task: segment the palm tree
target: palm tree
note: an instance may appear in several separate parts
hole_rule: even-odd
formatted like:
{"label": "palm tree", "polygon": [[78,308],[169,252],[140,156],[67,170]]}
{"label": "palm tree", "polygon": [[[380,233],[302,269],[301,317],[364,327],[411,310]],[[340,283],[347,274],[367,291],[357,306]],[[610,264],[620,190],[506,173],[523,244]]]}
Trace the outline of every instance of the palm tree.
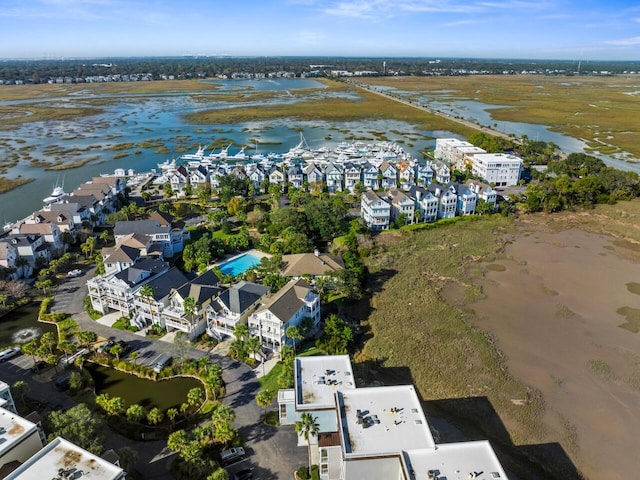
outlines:
{"label": "palm tree", "polygon": [[317,422],[317,417],[313,417],[310,413],[304,412],[301,416],[300,420],[295,422],[295,431],[304,437],[308,444],[309,465],[311,465],[311,460],[310,445],[311,437],[316,436],[319,432],[319,425]]}
{"label": "palm tree", "polygon": [[139,293],[142,298],[146,300],[149,308],[149,312],[151,323],[153,323],[153,314],[152,309],[151,302],[154,297],[154,292],[153,287],[147,284],[140,288]]}
{"label": "palm tree", "polygon": [[296,340],[301,340],[304,338],[300,331],[300,330],[297,326],[293,325],[288,327],[285,331],[285,335],[293,340],[293,345],[294,351],[295,353],[296,347]]}
{"label": "palm tree", "polygon": [[196,300],[192,297],[186,297],[183,302],[183,307],[185,315],[190,317],[191,324],[193,324],[193,317],[197,312],[199,306]]}

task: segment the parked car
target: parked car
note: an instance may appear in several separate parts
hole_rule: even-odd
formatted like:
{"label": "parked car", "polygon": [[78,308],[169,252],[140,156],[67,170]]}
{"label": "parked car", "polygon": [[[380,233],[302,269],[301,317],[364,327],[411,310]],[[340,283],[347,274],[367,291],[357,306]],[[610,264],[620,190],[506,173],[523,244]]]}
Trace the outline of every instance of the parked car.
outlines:
{"label": "parked car", "polygon": [[18,347],[13,347],[4,350],[0,352],[0,362],[3,362],[8,360],[20,354],[22,350]]}
{"label": "parked car", "polygon": [[96,352],[99,353],[108,353],[111,348],[116,344],[113,340],[108,340],[108,341],[102,344],[97,348]]}
{"label": "parked car", "polygon": [[64,390],[68,389],[70,385],[71,371],[66,371],[59,376],[58,376],[54,383],[56,387],[60,390]]}
{"label": "parked car", "polygon": [[31,372],[36,373],[37,373],[43,370],[48,366],[47,362],[46,362],[42,360],[35,362],[33,366],[31,368]]}
{"label": "parked car", "polygon": [[116,343],[122,347],[122,351],[120,355],[123,356],[124,356],[131,352],[132,348],[128,343],[122,340],[120,340]]}
{"label": "parked car", "polygon": [[172,360],[172,356],[168,354],[162,354],[157,358],[153,367],[153,371],[156,373],[161,373],[162,369],[171,364]]}
{"label": "parked car", "polygon": [[67,274],[68,277],[72,277],[71,278],[80,276],[82,274],[82,270],[78,269],[76,269],[69,271]]}
{"label": "parked car", "polygon": [[224,465],[228,465],[237,461],[245,457],[245,450],[241,447],[235,447],[237,448],[232,448],[224,450],[220,453],[221,463]]}
{"label": "parked car", "polygon": [[244,469],[239,471],[232,475],[232,480],[252,480],[253,478],[253,469]]}

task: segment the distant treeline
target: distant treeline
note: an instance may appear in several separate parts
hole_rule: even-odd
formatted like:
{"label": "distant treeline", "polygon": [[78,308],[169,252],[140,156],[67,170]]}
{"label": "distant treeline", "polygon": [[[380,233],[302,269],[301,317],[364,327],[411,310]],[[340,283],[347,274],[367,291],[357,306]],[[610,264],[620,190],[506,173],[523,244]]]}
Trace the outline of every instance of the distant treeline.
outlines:
{"label": "distant treeline", "polygon": [[449,75],[484,74],[516,74],[525,73],[572,75],[578,72],[582,75],[602,75],[640,72],[640,61],[623,62],[589,61],[537,60],[405,58],[292,57],[144,57],[140,58],[110,58],[67,60],[10,60],[0,61],[0,78],[3,82],[44,83],[51,78],[62,77],[83,78],[90,76],[127,75],[150,73],[153,79],[160,79],[164,76],[172,76],[177,79],[208,78],[241,72],[266,74],[285,71],[299,75],[313,71],[320,75],[330,75],[331,70],[366,71],[381,75]]}

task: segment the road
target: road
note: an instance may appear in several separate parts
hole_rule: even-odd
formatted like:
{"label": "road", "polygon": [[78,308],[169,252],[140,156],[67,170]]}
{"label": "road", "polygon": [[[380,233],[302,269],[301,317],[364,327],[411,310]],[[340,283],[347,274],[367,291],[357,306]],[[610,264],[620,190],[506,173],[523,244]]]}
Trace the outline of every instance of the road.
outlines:
{"label": "road", "polygon": [[[207,355],[216,363],[222,366],[226,392],[223,402],[232,407],[236,415],[235,425],[245,442],[246,458],[227,468],[230,473],[247,468],[254,468],[254,479],[273,480],[283,478],[291,478],[292,474],[298,467],[307,463],[307,449],[302,447],[297,447],[297,435],[292,426],[272,427],[263,424],[261,420],[262,411],[255,401],[255,397],[260,387],[254,371],[246,365],[227,357],[213,354],[190,347],[184,354],[190,358],[200,358]],[[67,279],[58,287],[52,307],[52,311],[63,311],[70,314],[82,329],[90,330],[105,338],[127,341],[139,355],[137,362],[141,364],[151,364],[160,353],[176,353],[174,344],[111,328],[92,320],[84,311],[82,301],[87,294],[86,281],[94,272],[93,268],[77,277]],[[128,442],[124,442],[140,452],[140,460],[151,463],[137,468],[146,478],[160,479],[173,478],[166,471],[171,459],[167,457],[164,442]],[[24,362],[16,371],[23,371],[19,376],[27,378],[32,374],[27,370],[33,364],[31,359],[20,356],[10,362]],[[55,403],[67,408],[74,403],[65,395],[55,392]],[[0,367],[0,375],[6,368],[12,368],[8,362]],[[165,458],[157,463],[152,459]],[[271,409],[277,409],[277,405],[271,405]],[[53,390],[52,386],[48,382],[48,387]]]}
{"label": "road", "polygon": [[347,81],[347,83],[355,87],[403,104],[441,117],[479,131],[495,136],[514,141],[518,141],[514,137],[507,133],[483,126],[472,121],[457,117],[452,116],[443,112],[429,108],[421,104],[414,103],[410,101],[373,89],[366,85],[359,84],[352,81]]}

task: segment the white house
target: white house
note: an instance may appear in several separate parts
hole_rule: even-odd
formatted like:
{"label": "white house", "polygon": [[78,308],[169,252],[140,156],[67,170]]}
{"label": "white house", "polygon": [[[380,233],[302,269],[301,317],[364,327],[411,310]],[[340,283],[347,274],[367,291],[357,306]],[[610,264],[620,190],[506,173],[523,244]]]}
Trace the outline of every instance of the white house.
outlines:
{"label": "white house", "polygon": [[431,167],[434,172],[434,176],[435,180],[443,185],[449,183],[451,179],[451,175],[450,168],[444,161],[435,160],[431,163]]}
{"label": "white house", "polygon": [[488,204],[492,205],[494,210],[497,210],[498,206],[497,199],[497,192],[489,185],[482,182],[475,180],[468,180],[467,185],[478,197],[478,198],[483,200]]}
{"label": "white house", "polygon": [[305,318],[310,318],[313,324],[312,331],[318,326],[320,319],[320,297],[309,284],[302,279],[292,280],[273,296],[267,298],[265,303],[259,307],[248,319],[248,324],[251,334],[259,338],[264,348],[279,352],[284,344],[290,343],[286,336],[286,329],[290,326],[299,326]]}
{"label": "white house", "polygon": [[389,228],[391,212],[391,208],[390,204],[372,190],[365,191],[361,198],[361,216],[370,230],[385,230]]}
{"label": "white house", "polygon": [[376,190],[379,188],[380,184],[379,178],[380,172],[377,166],[369,163],[365,163],[362,169],[362,180],[366,188]]}
{"label": "white house", "polygon": [[344,164],[344,170],[345,188],[353,194],[355,185],[361,182],[361,167],[354,163],[348,162]]}
{"label": "white house", "polygon": [[223,291],[206,307],[205,311],[207,322],[207,332],[209,335],[220,339],[225,336],[233,336],[233,331],[236,325],[248,315],[270,291],[269,287],[263,285],[242,281]]}
{"label": "white house", "polygon": [[519,182],[523,164],[522,159],[512,154],[498,153],[473,154],[472,161],[472,173],[482,178],[487,182],[499,186],[515,186]]}
{"label": "white house", "polygon": [[438,199],[438,211],[437,218],[451,218],[455,217],[457,208],[457,196],[453,191],[441,185],[432,183],[428,187],[428,191],[432,193],[434,197]]}
{"label": "white house", "polygon": [[382,177],[381,179],[380,188],[387,190],[387,189],[397,187],[398,180],[397,179],[398,172],[396,166],[392,163],[386,160],[381,163],[379,169]]}
{"label": "white house", "polygon": [[405,224],[410,224],[414,223],[415,204],[413,200],[400,190],[396,188],[391,188],[387,194],[387,198],[391,206],[391,215],[390,219],[393,221],[397,220],[399,216],[405,214]]}
{"label": "white house", "polygon": [[408,193],[415,203],[415,208],[416,212],[420,212],[420,222],[432,222],[437,220],[438,212],[438,198],[434,196],[432,192],[425,188],[417,186],[412,186]]}
{"label": "white house", "polygon": [[457,196],[456,215],[461,216],[470,215],[475,213],[477,197],[476,195],[467,185],[458,183],[451,183],[446,186]]}

